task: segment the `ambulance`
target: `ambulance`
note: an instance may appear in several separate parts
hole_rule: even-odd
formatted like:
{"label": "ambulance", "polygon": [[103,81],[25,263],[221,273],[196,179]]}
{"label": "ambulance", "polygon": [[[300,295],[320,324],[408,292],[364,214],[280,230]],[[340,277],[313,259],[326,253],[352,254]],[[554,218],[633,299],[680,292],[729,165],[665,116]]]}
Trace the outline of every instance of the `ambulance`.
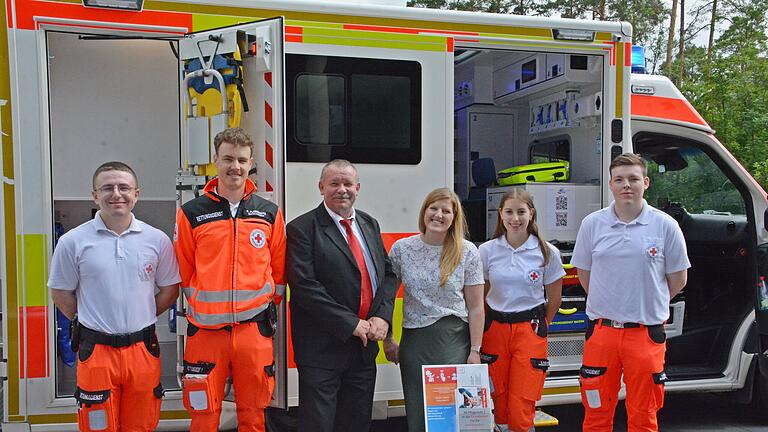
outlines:
{"label": "ambulance", "polygon": [[[533,17],[408,8],[402,0],[341,1],[281,0],[5,0],[0,11],[0,179],[0,220],[2,304],[2,431],[76,431],[75,370],[66,342],[66,324],[56,313],[45,283],[57,236],[93,217],[97,207],[90,197],[92,171],[104,161],[121,160],[136,168],[141,190],[135,216],[172,235],[176,207],[199,193],[206,180],[213,176],[211,137],[227,126],[240,125],[255,137],[258,193],[280,205],[289,221],[322,201],[316,185],[322,164],[336,158],[350,159],[358,167],[362,188],[356,205],[378,218],[386,245],[416,232],[420,202],[434,187],[452,187],[461,198],[470,224],[470,239],[478,243],[489,239],[500,197],[510,187],[524,187],[534,195],[543,236],[561,249],[566,267],[583,216],[609,204],[608,167],[612,157],[625,152],[639,153],[649,162],[648,202],[675,217],[684,233],[692,266],[685,290],[671,301],[666,364],[667,392],[740,392],[744,401],[768,390],[768,292],[765,285],[768,224],[766,192],[716,139],[714,131],[667,78],[633,73],[632,51],[632,27],[627,23]],[[575,276],[565,279],[563,308],[552,328],[549,343],[550,366],[540,406],[580,402],[578,376],[584,342],[584,295]],[[190,419],[182,404],[179,377],[186,326],[183,299],[175,310],[158,318],[165,391],[159,430],[184,430]],[[271,430],[290,430],[290,415],[299,403],[287,308],[283,301],[275,347],[277,383],[269,419]],[[373,418],[405,414],[398,368],[379,356]],[[221,428],[237,427],[231,391],[222,413]],[[400,337],[402,293],[395,304],[394,331]]]}

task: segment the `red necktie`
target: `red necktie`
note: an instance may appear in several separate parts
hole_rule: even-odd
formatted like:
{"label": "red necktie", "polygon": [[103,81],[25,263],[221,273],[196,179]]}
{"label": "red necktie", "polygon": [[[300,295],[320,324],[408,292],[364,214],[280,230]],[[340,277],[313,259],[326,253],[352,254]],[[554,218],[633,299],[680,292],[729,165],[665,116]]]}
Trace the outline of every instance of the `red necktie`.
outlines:
{"label": "red necktie", "polygon": [[373,297],[373,292],[370,277],[366,263],[363,250],[360,243],[351,226],[353,219],[343,219],[340,221],[346,229],[347,239],[350,249],[356,261],[361,274],[361,299],[358,317],[362,319],[366,319],[368,314]]}

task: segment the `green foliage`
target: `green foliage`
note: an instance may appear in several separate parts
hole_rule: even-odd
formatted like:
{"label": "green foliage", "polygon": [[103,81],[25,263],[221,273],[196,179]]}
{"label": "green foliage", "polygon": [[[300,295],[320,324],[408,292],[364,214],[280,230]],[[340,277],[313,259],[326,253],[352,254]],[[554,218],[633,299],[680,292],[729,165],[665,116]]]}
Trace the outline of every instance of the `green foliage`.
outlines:
{"label": "green foliage", "polygon": [[765,31],[768,20],[768,1],[758,0],[745,4],[729,4],[732,15],[729,25],[715,43],[711,64],[707,64],[704,48],[692,47],[686,50],[685,79],[680,87],[683,92],[716,132],[719,139],[764,187],[768,186],[768,42]]}
{"label": "green foliage", "polygon": [[610,20],[625,21],[630,23],[633,28],[633,35],[634,43],[643,46],[648,46],[656,36],[669,15],[670,11],[662,0],[608,0],[607,4],[609,12],[606,17]]}

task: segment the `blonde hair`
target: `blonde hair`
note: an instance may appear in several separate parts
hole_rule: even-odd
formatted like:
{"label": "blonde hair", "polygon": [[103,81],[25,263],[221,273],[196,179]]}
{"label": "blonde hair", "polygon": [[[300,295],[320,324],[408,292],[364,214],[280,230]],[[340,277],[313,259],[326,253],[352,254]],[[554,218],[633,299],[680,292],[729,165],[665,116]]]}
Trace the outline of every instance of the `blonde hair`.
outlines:
{"label": "blonde hair", "polygon": [[454,192],[446,188],[440,188],[432,191],[426,196],[419,212],[419,230],[423,235],[426,231],[426,226],[424,219],[426,209],[432,204],[438,201],[446,199],[450,201],[452,206],[454,215],[453,222],[449,228],[445,239],[441,253],[439,266],[440,272],[440,286],[444,286],[447,282],[450,276],[460,264],[464,250],[464,241],[467,230],[467,226],[463,210],[458,197]]}
{"label": "blonde hair", "polygon": [[531,194],[522,188],[513,188],[504,194],[500,202],[500,206],[497,215],[497,222],[495,232],[493,237],[494,239],[506,234],[506,230],[501,217],[501,212],[506,202],[512,199],[516,199],[526,204],[531,212],[531,219],[528,224],[527,231],[529,235],[534,235],[539,241],[540,248],[544,263],[544,266],[548,264],[551,256],[551,252],[546,241],[541,239],[538,226],[536,222],[536,212]]}

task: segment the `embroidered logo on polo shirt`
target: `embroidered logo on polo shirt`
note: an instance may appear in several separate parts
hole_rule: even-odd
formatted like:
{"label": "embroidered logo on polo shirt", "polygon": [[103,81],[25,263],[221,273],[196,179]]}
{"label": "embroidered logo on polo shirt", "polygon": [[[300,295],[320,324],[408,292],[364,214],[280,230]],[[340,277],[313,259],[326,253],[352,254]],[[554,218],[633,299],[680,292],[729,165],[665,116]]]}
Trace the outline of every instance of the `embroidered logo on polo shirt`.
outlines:
{"label": "embroidered logo on polo shirt", "polygon": [[658,258],[661,254],[662,253],[661,248],[660,248],[654,243],[649,243],[646,247],[646,255],[647,255],[649,259],[654,260]]}
{"label": "embroidered logo on polo shirt", "polygon": [[259,229],[254,229],[250,234],[250,243],[256,248],[261,248],[265,245],[266,237],[263,231]]}
{"label": "embroidered logo on polo shirt", "polygon": [[526,275],[526,279],[531,283],[534,284],[538,282],[541,278],[542,276],[540,271],[535,269],[533,270],[529,270]]}
{"label": "embroidered logo on polo shirt", "polygon": [[147,261],[142,264],[139,272],[139,276],[142,281],[147,281],[151,280],[154,274],[155,268],[154,270],[154,265],[151,261]]}

